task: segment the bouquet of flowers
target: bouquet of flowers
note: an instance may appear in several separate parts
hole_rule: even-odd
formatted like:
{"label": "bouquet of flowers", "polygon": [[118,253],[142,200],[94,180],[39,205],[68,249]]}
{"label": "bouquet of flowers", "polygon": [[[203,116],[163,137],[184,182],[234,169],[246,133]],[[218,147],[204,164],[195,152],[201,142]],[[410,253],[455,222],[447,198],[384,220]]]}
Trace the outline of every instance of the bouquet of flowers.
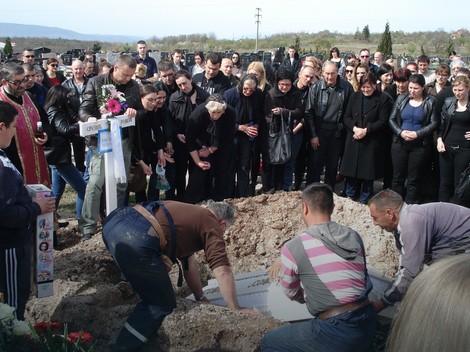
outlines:
{"label": "bouquet of flowers", "polygon": [[99,108],[102,116],[105,117],[116,116],[121,114],[121,110],[123,113],[128,107],[124,93],[117,91],[116,87],[111,84],[101,86],[100,106]]}
{"label": "bouquet of flowers", "polygon": [[14,318],[14,309],[8,305],[0,303],[0,351],[15,351],[19,352],[23,351],[50,352],[92,352],[95,345],[91,343],[93,339],[90,334],[82,331],[74,332],[69,333],[67,325],[62,326],[61,324],[49,322],[40,322],[35,324],[33,328],[25,321],[19,321]]}

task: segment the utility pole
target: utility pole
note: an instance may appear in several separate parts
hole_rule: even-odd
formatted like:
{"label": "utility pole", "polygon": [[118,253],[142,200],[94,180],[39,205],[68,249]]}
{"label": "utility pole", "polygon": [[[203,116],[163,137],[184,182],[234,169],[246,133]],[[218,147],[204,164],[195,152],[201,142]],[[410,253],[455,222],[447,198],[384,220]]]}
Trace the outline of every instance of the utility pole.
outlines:
{"label": "utility pole", "polygon": [[261,13],[260,15],[261,9],[262,8],[256,8],[255,19],[256,17],[256,25],[257,27],[256,36],[255,53],[258,53],[258,45],[259,31],[260,17],[262,17]]}

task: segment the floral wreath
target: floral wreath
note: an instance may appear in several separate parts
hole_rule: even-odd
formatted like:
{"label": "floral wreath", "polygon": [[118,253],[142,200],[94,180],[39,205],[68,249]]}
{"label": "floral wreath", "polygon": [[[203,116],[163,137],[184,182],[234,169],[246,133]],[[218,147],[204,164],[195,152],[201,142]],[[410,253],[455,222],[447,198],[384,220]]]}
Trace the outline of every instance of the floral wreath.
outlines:
{"label": "floral wreath", "polygon": [[128,107],[124,93],[118,91],[113,84],[109,84],[101,86],[101,94],[100,99],[101,103],[99,108],[100,112],[103,117],[107,117],[120,115],[121,112],[125,111]]}

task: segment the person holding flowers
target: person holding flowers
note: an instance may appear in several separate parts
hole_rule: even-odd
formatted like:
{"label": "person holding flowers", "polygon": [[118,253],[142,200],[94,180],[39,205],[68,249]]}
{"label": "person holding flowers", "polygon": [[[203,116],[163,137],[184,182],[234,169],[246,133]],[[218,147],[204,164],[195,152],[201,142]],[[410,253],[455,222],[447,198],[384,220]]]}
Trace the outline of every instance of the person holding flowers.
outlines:
{"label": "person holding flowers", "polygon": [[[135,72],[137,63],[133,57],[126,55],[121,55],[109,72],[92,78],[87,85],[79,112],[80,119],[85,122],[92,121],[102,118],[124,114],[134,119],[138,109],[142,109],[139,88],[139,84],[131,78]],[[82,235],[82,240],[87,240],[95,233],[99,214],[100,199],[105,180],[104,167],[104,156],[98,152],[96,135],[88,138],[87,144],[92,152],[89,169],[89,180],[87,185],[82,213],[79,223],[79,229]],[[125,172],[129,174],[131,158],[133,127],[122,129],[121,138]],[[127,182],[117,184],[118,206],[123,205],[127,186]]]}

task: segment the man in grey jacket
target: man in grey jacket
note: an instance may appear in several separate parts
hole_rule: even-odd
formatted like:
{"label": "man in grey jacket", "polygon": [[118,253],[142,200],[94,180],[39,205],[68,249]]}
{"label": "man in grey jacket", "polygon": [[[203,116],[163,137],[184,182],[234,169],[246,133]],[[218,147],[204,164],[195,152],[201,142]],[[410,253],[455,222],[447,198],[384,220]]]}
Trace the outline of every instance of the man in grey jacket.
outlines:
{"label": "man in grey jacket", "polygon": [[375,195],[369,202],[370,213],[375,224],[385,230],[393,233],[400,256],[399,267],[393,284],[378,301],[372,302],[377,312],[401,300],[412,281],[425,266],[443,257],[470,251],[470,209],[450,203],[431,203],[419,205],[415,204],[406,204],[398,193],[391,190],[384,190]]}

